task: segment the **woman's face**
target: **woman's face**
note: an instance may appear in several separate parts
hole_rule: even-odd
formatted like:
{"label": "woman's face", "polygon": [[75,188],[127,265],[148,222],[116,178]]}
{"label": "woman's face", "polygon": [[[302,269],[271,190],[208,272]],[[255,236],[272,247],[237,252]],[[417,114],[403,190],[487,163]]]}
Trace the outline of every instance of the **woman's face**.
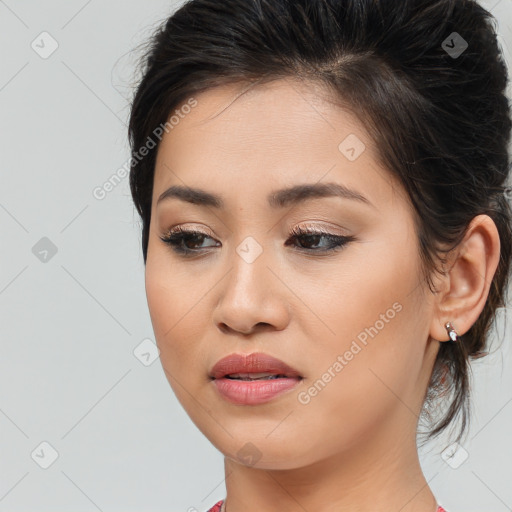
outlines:
{"label": "woman's face", "polygon": [[[156,164],[146,272],[146,290],[151,318],[163,368],[178,399],[197,427],[228,457],[263,468],[286,469],[304,466],[362,445],[387,451],[405,438],[415,434],[419,413],[439,344],[428,337],[434,308],[421,280],[417,236],[414,229],[412,211],[404,193],[388,171],[378,164],[375,149],[362,124],[348,113],[321,99],[318,91],[287,79],[251,89],[237,98],[241,91],[233,86],[219,88],[196,95],[194,107],[181,109],[159,147]],[[237,403],[222,396],[209,372],[218,360],[232,353],[245,355],[259,352],[281,360],[301,374],[290,389],[259,403]],[[301,185],[319,186],[327,183],[350,189],[361,197],[291,194],[283,204],[268,199],[278,191]],[[222,207],[183,200],[170,194],[159,202],[160,196],[172,186],[194,188],[221,198]],[[161,240],[175,227],[198,231],[204,236],[182,238],[175,248]],[[315,232],[320,230],[336,238],[321,235],[293,236],[293,229]],[[244,390],[256,383],[239,382],[235,385]],[[190,255],[175,251],[189,248]]]}

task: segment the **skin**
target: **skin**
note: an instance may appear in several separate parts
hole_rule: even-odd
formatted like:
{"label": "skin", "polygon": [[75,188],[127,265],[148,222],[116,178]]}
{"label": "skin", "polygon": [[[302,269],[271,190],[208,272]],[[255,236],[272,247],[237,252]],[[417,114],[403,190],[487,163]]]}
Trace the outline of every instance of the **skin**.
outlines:
{"label": "skin", "polygon": [[[196,107],[162,138],[157,154],[146,275],[146,294],[163,370],[178,399],[199,430],[225,455],[226,512],[286,511],[355,512],[396,511],[405,512],[436,512],[436,501],[421,470],[416,443],[419,415],[440,342],[449,340],[444,324],[451,320],[460,335],[466,333],[482,311],[499,258],[499,236],[492,220],[484,215],[474,219],[463,243],[450,260],[446,275],[436,278],[437,294],[431,294],[421,279],[420,261],[411,205],[399,183],[379,164],[376,149],[358,119],[330,102],[317,86],[285,79],[253,87],[241,95],[241,86],[223,86],[198,94]],[[299,386],[259,406],[234,405],[221,397],[207,375],[217,360],[232,353],[265,352],[286,362],[304,376]],[[373,206],[337,197],[311,199],[292,207],[274,210],[266,203],[269,192],[296,184],[326,182],[344,184],[365,196]],[[350,361],[306,405],[298,400],[299,391],[307,391],[367,327],[372,326],[397,302],[401,307]],[[159,195],[172,185],[194,186],[223,196],[227,207],[222,211],[169,198],[156,205]],[[201,231],[207,236],[191,245],[204,255],[188,259],[177,254],[159,238],[176,225]],[[330,245],[327,239],[303,239],[284,245],[296,225],[310,229],[323,228],[335,235],[352,235],[355,239],[326,257],[316,250]],[[354,162],[347,159],[337,147],[350,134],[355,134],[367,148]],[[242,259],[235,249],[250,235],[264,250],[251,264]],[[254,459],[242,459],[236,455],[245,444]]]}

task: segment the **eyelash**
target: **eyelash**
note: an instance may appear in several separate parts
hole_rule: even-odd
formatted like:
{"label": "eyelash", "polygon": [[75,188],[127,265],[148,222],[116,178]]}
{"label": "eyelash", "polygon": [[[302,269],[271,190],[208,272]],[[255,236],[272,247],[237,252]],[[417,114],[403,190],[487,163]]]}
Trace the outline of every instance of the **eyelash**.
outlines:
{"label": "eyelash", "polygon": [[[287,241],[285,245],[290,245],[288,240],[300,238],[305,236],[306,238],[318,236],[325,238],[331,241],[332,245],[326,249],[316,249],[298,248],[296,251],[303,252],[329,254],[342,249],[347,244],[356,238],[352,236],[340,236],[331,234],[320,229],[315,231],[309,231],[297,226],[291,231],[291,236]],[[180,245],[187,239],[192,239],[197,236],[201,237],[212,238],[202,232],[194,230],[184,230],[179,226],[169,231],[167,235],[159,238],[166,244],[169,245],[174,252],[184,257],[189,257],[201,253],[202,250],[189,249]]]}

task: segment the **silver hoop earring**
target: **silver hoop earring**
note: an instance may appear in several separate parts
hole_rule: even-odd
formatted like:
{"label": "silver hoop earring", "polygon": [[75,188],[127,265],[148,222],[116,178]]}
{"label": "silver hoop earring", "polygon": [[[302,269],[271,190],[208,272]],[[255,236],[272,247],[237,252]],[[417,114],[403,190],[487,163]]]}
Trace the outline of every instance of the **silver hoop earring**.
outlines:
{"label": "silver hoop earring", "polygon": [[459,341],[459,337],[451,322],[447,322],[445,325],[445,327],[449,336],[451,340],[451,341],[455,342]]}

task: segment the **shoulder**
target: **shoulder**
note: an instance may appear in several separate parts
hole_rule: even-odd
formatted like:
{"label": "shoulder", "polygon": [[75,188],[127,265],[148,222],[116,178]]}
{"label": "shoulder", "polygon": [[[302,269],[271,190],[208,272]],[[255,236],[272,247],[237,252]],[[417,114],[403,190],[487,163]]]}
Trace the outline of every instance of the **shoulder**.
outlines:
{"label": "shoulder", "polygon": [[[217,502],[214,506],[207,511],[208,512],[220,512],[223,502],[223,500]],[[439,506],[437,512],[447,512],[443,507]]]}
{"label": "shoulder", "polygon": [[[206,512],[220,512],[223,502],[223,500],[220,500],[211,508]],[[444,511],[437,511],[440,512],[446,512]]]}

